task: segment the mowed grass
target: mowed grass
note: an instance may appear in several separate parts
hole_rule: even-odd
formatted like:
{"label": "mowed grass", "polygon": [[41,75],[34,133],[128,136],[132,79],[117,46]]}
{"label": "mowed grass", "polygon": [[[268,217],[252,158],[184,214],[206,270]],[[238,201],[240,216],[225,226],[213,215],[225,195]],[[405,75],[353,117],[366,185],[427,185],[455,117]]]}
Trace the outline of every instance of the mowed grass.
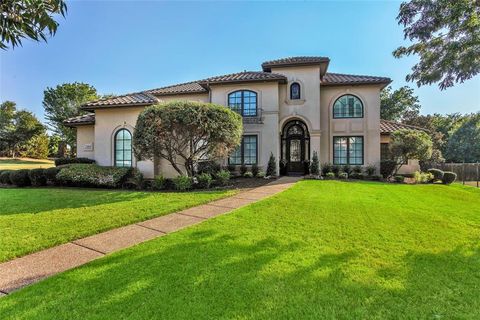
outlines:
{"label": "mowed grass", "polygon": [[54,162],[50,160],[46,159],[36,160],[38,159],[10,158],[0,158],[0,170],[13,170],[26,169],[45,168],[54,167]]}
{"label": "mowed grass", "polygon": [[208,202],[234,193],[230,191],[195,192],[187,193],[160,193],[125,191],[65,188],[28,188],[24,189],[16,188],[0,188],[0,262],[96,233],[162,215]]}
{"label": "mowed grass", "polygon": [[53,277],[0,299],[0,313],[6,319],[247,319],[480,319],[480,191],[471,187],[435,185],[401,185],[363,182],[359,183],[328,181],[303,181],[281,194],[173,234],[156,239],[92,262],[85,266]]}

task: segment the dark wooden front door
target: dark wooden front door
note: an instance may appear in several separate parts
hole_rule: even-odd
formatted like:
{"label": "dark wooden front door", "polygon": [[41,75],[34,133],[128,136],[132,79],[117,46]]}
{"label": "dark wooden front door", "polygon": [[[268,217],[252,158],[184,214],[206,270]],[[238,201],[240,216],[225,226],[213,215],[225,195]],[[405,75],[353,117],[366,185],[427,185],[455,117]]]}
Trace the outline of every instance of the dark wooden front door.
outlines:
{"label": "dark wooden front door", "polygon": [[303,160],[305,157],[305,143],[303,137],[289,137],[287,140],[287,148],[286,152],[287,160],[287,172],[295,174],[295,173],[299,174],[303,174],[304,169],[303,166]]}

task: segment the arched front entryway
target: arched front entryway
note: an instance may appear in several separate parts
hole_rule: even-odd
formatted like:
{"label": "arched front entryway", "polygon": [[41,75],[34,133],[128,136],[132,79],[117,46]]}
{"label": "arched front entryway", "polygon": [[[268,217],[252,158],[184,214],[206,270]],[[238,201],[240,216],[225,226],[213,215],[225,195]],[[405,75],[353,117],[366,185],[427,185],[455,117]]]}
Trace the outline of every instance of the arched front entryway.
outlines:
{"label": "arched front entryway", "polygon": [[309,160],[310,154],[310,138],[307,126],[302,120],[292,120],[284,124],[281,135],[281,174],[294,175],[304,174],[306,170],[305,170]]}

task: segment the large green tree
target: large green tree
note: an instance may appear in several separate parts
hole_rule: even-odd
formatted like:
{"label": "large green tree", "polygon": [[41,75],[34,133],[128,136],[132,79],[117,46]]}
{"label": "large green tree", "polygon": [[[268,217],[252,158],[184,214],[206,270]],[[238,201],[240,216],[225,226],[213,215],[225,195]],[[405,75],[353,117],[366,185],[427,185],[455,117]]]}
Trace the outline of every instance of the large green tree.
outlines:
{"label": "large green tree", "polygon": [[45,134],[45,128],[37,118],[31,112],[24,110],[17,110],[15,102],[6,101],[0,105],[0,121],[1,125],[0,130],[0,150],[2,154],[14,157],[22,151],[32,138],[38,135]]}
{"label": "large green tree", "polygon": [[381,101],[381,119],[395,121],[401,121],[412,117],[416,117],[419,113],[420,107],[418,96],[414,95],[414,90],[408,86],[404,86],[394,91],[391,86],[390,86],[381,91],[380,97]]}
{"label": "large green tree", "polygon": [[45,110],[45,117],[47,120],[50,127],[55,134],[59,135],[63,142],[70,146],[73,155],[75,151],[76,141],[76,134],[75,129],[65,126],[63,122],[67,119],[85,113],[79,108],[85,103],[99,98],[96,89],[92,86],[88,84],[75,82],[76,83],[67,83],[59,85],[54,88],[47,87],[44,93],[43,105]]}
{"label": "large green tree", "polygon": [[470,115],[467,120],[463,122],[460,126],[453,131],[445,147],[445,156],[449,161],[460,162],[475,162],[480,161],[480,112]]}
{"label": "large green tree", "polygon": [[140,160],[148,159],[153,161],[157,158],[163,158],[169,161],[173,168],[180,174],[193,175],[198,161],[202,159],[208,159],[213,160],[227,156],[240,144],[243,127],[241,116],[224,106],[208,103],[185,101],[175,101],[148,107],[138,117],[133,138],[133,145],[136,157]]}
{"label": "large green tree", "polygon": [[0,49],[7,49],[10,44],[13,48],[22,44],[22,39],[26,38],[38,41],[42,40],[47,41],[47,36],[53,36],[56,32],[59,24],[54,20],[55,15],[65,16],[67,9],[65,1],[61,0],[2,0],[0,3],[0,35],[1,39],[0,44]]}
{"label": "large green tree", "polygon": [[397,17],[398,23],[404,27],[404,37],[412,43],[408,46],[402,46],[396,49],[393,53],[396,58],[407,56],[414,54],[419,56],[419,62],[413,66],[411,73],[406,77],[407,81],[416,82],[418,86],[427,85],[438,82],[439,87],[443,90],[457,83],[461,83],[473,77],[480,72],[480,1],[476,0],[412,0],[401,4],[399,13]]}
{"label": "large green tree", "polygon": [[391,134],[390,151],[393,157],[397,162],[396,168],[394,174],[394,176],[405,162],[410,159],[416,159],[423,161],[430,159],[432,155],[432,141],[428,134],[422,131],[406,129],[396,130]]}

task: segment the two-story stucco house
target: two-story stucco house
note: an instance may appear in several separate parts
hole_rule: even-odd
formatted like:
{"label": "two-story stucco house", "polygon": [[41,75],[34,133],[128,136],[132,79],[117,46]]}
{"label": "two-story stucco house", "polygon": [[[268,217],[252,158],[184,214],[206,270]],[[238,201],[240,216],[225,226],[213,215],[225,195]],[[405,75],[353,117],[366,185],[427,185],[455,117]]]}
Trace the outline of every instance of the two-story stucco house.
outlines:
{"label": "two-story stucco house", "polygon": [[77,128],[77,156],[94,159],[99,165],[112,166],[134,166],[141,170],[147,178],[159,173],[169,176],[177,174],[167,161],[136,161],[132,153],[132,136],[138,115],[146,106],[172,100],[188,100],[217,103],[229,107],[243,116],[244,132],[241,146],[224,162],[237,165],[255,163],[265,168],[271,153],[286,165],[287,174],[303,173],[303,161],[311,159],[313,151],[317,151],[321,163],[360,165],[379,165],[381,157],[381,134],[389,134],[381,130],[380,109],[380,91],[391,82],[390,78],[332,73],[328,72],[330,59],[325,57],[293,57],[263,62],[261,71],[249,71],[213,77],[206,79],[95,101],[81,107],[92,113],[67,120],[66,124]]}

